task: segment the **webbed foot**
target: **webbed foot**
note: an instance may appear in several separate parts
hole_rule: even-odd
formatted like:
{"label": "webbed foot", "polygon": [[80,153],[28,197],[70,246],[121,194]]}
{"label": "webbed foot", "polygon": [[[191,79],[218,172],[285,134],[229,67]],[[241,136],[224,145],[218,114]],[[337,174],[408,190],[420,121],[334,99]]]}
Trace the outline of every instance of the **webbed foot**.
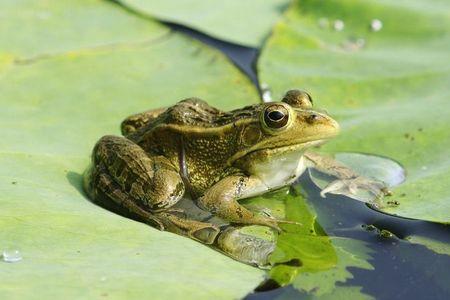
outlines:
{"label": "webbed foot", "polygon": [[369,193],[369,198],[374,199],[379,199],[385,196],[388,196],[392,194],[388,188],[385,183],[372,179],[361,176],[356,177],[348,179],[338,179],[333,181],[324,188],[320,193],[321,197],[325,198],[327,193],[344,195],[361,201],[368,202],[368,198],[361,195],[363,193]]}
{"label": "webbed foot", "polygon": [[235,227],[229,227],[219,234],[217,243],[218,249],[236,260],[262,268],[269,268],[269,257],[275,248],[275,243],[258,237],[242,233]]}

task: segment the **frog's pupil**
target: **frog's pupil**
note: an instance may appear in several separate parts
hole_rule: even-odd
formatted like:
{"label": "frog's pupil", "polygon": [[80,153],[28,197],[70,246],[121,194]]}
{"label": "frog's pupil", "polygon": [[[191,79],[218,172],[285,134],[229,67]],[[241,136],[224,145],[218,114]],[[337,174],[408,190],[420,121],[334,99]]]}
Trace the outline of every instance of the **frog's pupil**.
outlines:
{"label": "frog's pupil", "polygon": [[278,111],[271,111],[268,115],[269,118],[274,121],[278,121],[282,119],[284,116],[284,114],[282,112]]}

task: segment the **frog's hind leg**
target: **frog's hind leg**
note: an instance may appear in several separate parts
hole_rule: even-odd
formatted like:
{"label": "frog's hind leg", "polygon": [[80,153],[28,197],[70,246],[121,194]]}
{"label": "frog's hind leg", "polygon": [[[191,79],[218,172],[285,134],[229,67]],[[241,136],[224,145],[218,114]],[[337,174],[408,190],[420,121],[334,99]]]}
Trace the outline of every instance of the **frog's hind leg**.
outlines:
{"label": "frog's hind leg", "polygon": [[91,198],[97,202],[101,202],[106,197],[118,206],[127,209],[131,213],[142,218],[151,218],[153,211],[170,207],[181,199],[184,193],[184,185],[181,178],[171,164],[162,157],[150,156],[139,146],[126,138],[115,136],[103,136],[95,146],[92,155],[92,165],[85,175],[85,189]]}
{"label": "frog's hind leg", "polygon": [[[85,172],[89,173],[89,175],[85,174],[85,178],[91,177],[90,181],[85,180],[85,189],[88,193],[91,199],[105,208],[111,210],[120,214],[124,214],[123,209],[127,210],[125,214],[156,227],[160,230],[164,230],[165,228],[163,222],[159,221],[157,217],[149,211],[144,209],[135,202],[124,192],[122,190],[118,184],[106,173],[102,173],[102,168],[98,169],[91,168]],[[95,188],[87,187],[87,185],[95,186]]]}
{"label": "frog's hind leg", "polygon": [[267,268],[269,265],[269,258],[275,248],[275,242],[267,240],[240,232],[241,227],[231,226],[224,229],[220,234],[217,240],[216,246],[218,250],[231,257],[241,262],[256,266],[262,268]]}
{"label": "frog's hind leg", "polygon": [[92,167],[90,183],[87,187],[88,193],[91,189],[94,193],[96,188],[95,181],[100,179],[102,174],[107,174],[111,180],[119,186],[121,191],[127,195],[127,197],[142,207],[149,210],[154,211],[170,207],[179,201],[184,193],[184,185],[182,180],[175,168],[165,157],[148,155],[140,146],[125,138],[116,136],[104,136],[99,141],[94,148],[92,156]]}
{"label": "frog's hind leg", "polygon": [[[219,232],[219,228],[209,223],[200,222],[193,220],[187,220],[186,218],[175,215],[172,213],[164,211],[154,213],[142,208],[125,193],[121,189],[107,174],[103,173],[96,177],[96,181],[94,184],[98,187],[97,194],[97,198],[104,197],[100,204],[120,213],[120,208],[126,208],[132,217],[136,218],[140,221],[144,222],[156,227],[160,230],[164,230],[192,238],[206,244],[212,244]],[[112,199],[115,205],[112,206],[105,202]]]}
{"label": "frog's hind leg", "polygon": [[158,156],[150,156],[139,146],[126,138],[114,136],[104,136],[94,147],[92,158],[92,165],[85,175],[85,189],[91,198],[105,206],[110,206],[108,202],[113,202],[116,211],[126,209],[133,217],[172,232],[187,236],[205,243],[212,243],[220,230],[214,225],[187,219],[170,212],[171,210],[175,211],[171,207],[181,199],[184,193],[184,184],[179,174],[166,158]]}

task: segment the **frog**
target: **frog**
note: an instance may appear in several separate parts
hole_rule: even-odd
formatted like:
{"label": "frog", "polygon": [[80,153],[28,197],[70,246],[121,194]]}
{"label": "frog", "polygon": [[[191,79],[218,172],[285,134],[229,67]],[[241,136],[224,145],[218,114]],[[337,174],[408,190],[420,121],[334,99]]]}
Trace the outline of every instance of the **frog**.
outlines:
{"label": "frog", "polygon": [[[268,257],[274,248],[275,243],[239,233],[239,228],[252,225],[266,226],[276,232],[282,232],[280,224],[296,222],[276,219],[270,215],[251,211],[239,203],[240,200],[260,195],[292,184],[307,168],[312,167],[336,177],[336,181],[322,191],[322,197],[327,193],[342,193],[343,189],[349,192],[360,187],[383,193],[383,184],[360,176],[345,166],[309,151],[336,136],[340,130],[339,124],[325,112],[314,109],[311,96],[305,91],[296,89],[287,91],[280,101],[254,104],[230,111],[223,111],[198,98],[187,98],[169,107],[154,109],[127,117],[121,124],[122,136],[108,135],[102,137],[93,148],[91,163],[84,175],[84,188],[90,199],[127,212],[135,218],[161,229],[189,237],[204,244],[211,245],[237,260],[260,266],[268,264]],[[199,209],[225,221],[225,225],[189,217],[184,210],[177,207],[177,203],[187,196]]]}

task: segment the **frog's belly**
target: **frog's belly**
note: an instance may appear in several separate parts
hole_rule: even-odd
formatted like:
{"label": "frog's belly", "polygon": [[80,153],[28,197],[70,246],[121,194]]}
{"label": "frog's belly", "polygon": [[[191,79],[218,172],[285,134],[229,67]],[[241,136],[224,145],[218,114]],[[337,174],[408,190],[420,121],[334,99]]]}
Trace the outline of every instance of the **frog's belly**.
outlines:
{"label": "frog's belly", "polygon": [[302,154],[296,153],[292,153],[281,157],[274,157],[269,161],[262,162],[252,168],[252,174],[260,179],[263,184],[248,193],[246,197],[256,196],[270,190],[279,188],[290,184],[296,180],[306,169],[306,165]]}

